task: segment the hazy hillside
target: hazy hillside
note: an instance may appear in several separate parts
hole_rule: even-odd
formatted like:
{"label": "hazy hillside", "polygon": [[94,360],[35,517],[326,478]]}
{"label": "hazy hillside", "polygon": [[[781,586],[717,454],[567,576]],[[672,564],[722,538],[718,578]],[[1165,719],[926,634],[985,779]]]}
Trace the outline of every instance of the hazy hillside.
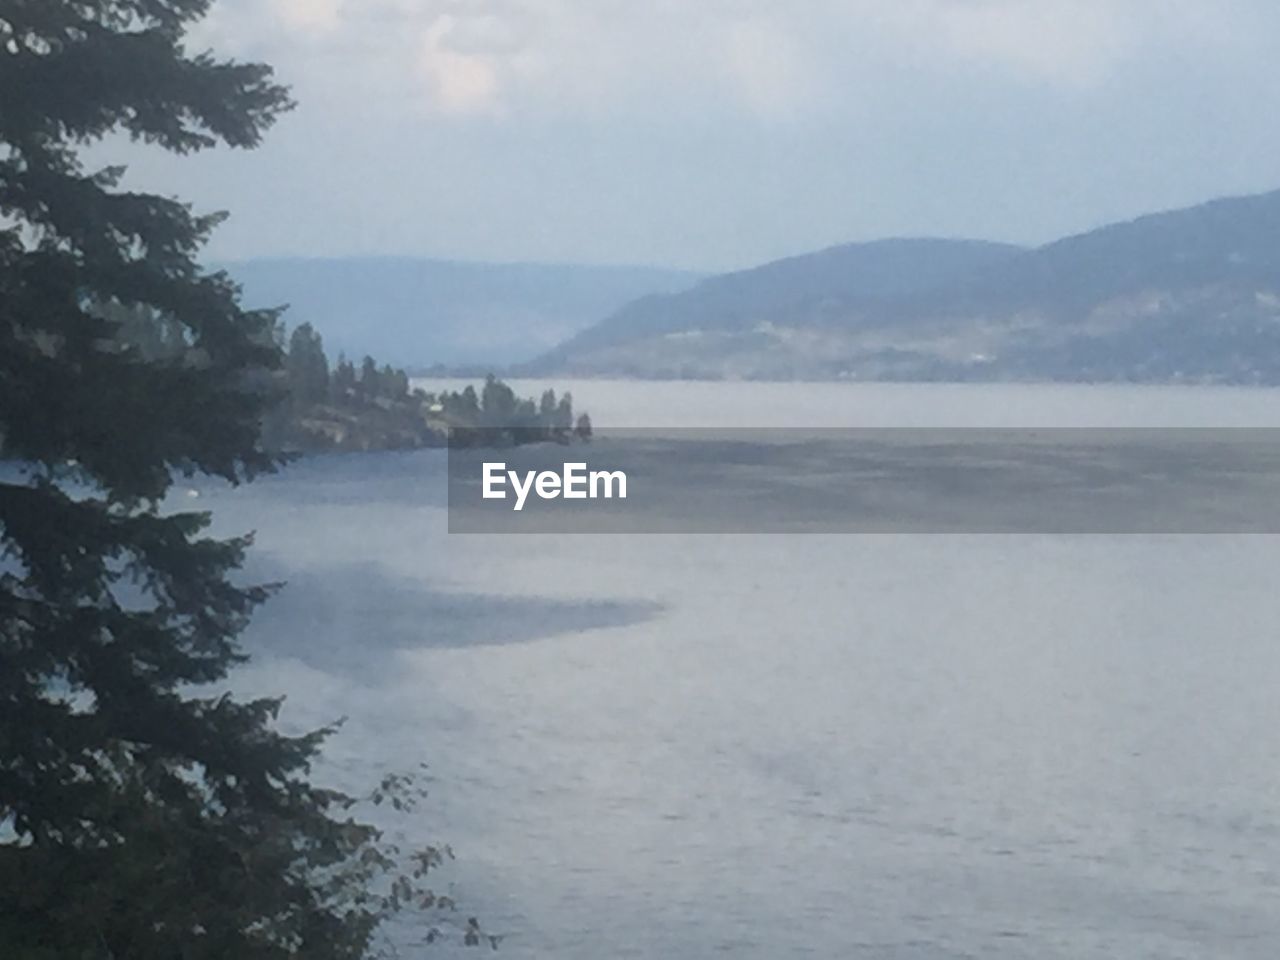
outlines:
{"label": "hazy hillside", "polygon": [[1190,208],[1147,215],[1129,222],[1114,224],[1045,245],[996,269],[968,277],[958,290],[958,302],[978,308],[1032,306],[1055,310],[1069,317],[1072,313],[1142,289],[1181,290],[1222,283],[1264,284],[1277,282],[1280,259],[1280,197],[1279,191],[1255,196],[1221,199]]}
{"label": "hazy hillside", "polygon": [[505,364],[533,357],[639,296],[682,289],[700,278],[694,273],[650,268],[561,265],[471,263],[408,258],[340,258],[336,259],[258,259],[222,265],[244,286],[245,302],[253,306],[292,305],[286,317],[290,326],[308,320],[322,333],[331,358],[341,350],[356,358],[368,353],[410,368],[437,364]]}
{"label": "hazy hillside", "polygon": [[671,294],[649,296],[628,305],[551,352],[543,363],[647,336],[702,330],[749,331],[761,323],[809,323],[825,319],[855,303],[867,306],[886,304],[913,294],[922,294],[968,275],[978,269],[1004,263],[1021,251],[1019,247],[978,241],[919,239],[899,239],[860,244],[849,244],[769,263],[752,269],[707,278],[689,289]]}
{"label": "hazy hillside", "polygon": [[1185,380],[1224,382],[1280,382],[1280,196],[1280,192],[1218,201],[1113,225],[1030,250],[952,241],[891,241],[830,250],[704,281],[686,292],[637,301],[548,354],[537,365],[539,372],[644,376],[909,379]]}

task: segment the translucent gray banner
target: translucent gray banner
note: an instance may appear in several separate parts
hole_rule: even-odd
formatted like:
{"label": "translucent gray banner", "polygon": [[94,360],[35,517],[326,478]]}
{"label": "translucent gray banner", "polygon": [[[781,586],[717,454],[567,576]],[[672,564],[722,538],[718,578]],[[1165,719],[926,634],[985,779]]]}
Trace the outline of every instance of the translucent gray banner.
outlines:
{"label": "translucent gray banner", "polygon": [[448,454],[450,533],[939,533],[1184,534],[1280,532],[1280,429],[738,429],[616,430],[598,434],[590,443],[512,445],[509,432],[472,430]]}

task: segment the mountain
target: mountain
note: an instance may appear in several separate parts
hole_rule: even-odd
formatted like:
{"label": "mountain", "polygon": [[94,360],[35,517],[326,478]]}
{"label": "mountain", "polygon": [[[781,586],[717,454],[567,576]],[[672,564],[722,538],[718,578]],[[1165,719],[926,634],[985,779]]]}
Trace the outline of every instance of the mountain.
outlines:
{"label": "mountain", "polygon": [[243,286],[245,303],[252,306],[290,305],[285,320],[290,326],[309,321],[322,335],[331,360],[341,351],[357,360],[366,353],[411,368],[437,364],[498,366],[530,358],[641,295],[676,291],[697,281],[701,275],[682,271],[640,267],[475,263],[424,259],[378,257],[372,258],[256,259],[219,265]]}
{"label": "mountain", "polygon": [[838,246],[807,255],[788,258],[747,270],[706,278],[685,291],[647,296],[627,305],[594,327],[588,328],[535,362],[541,368],[563,364],[573,370],[582,359],[651,340],[690,345],[692,335],[708,332],[750,338],[761,325],[802,326],[825,321],[832,311],[847,311],[853,304],[868,310],[954,282],[982,268],[1001,264],[1022,251],[1018,246],[961,240],[904,239]]}
{"label": "mountain", "polygon": [[965,241],[898,240],[840,247],[702,281],[687,291],[638,300],[529,365],[538,373],[672,377],[800,379],[1037,379],[1280,383],[1280,191],[1256,196],[1225,199],[1108,226],[1031,250]]}

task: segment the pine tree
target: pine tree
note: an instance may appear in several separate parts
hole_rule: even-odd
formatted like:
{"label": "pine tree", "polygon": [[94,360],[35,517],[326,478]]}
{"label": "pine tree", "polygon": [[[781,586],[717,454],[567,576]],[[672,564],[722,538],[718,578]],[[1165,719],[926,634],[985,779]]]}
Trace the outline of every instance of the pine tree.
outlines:
{"label": "pine tree", "polygon": [[557,406],[556,395],[554,389],[547,388],[541,396],[539,406],[539,413],[545,426],[553,423]]}
{"label": "pine tree", "polygon": [[[389,898],[367,895],[365,886],[388,861],[374,831],[350,819],[348,798],[313,786],[306,774],[324,733],[284,737],[272,725],[279,700],[244,701],[208,692],[242,658],[235,638],[269,590],[230,581],[250,541],[211,539],[206,514],[161,509],[176,470],[239,482],[274,467],[258,439],[279,350],[274,314],[242,309],[228,276],[201,271],[194,257],[220,217],[197,215],[179,201],[118,189],[121,169],[85,170],[76,150],[115,131],[181,154],[216,145],[251,148],[290,102],[268,67],[187,54],[182,32],[207,11],[210,0],[0,0],[0,453],[9,463],[0,476],[0,955],[9,960],[358,958],[365,956],[382,911],[407,890],[398,882]],[[101,305],[153,313],[180,327],[185,343],[177,352],[120,349],[120,326]]]}
{"label": "pine tree", "polygon": [[371,401],[377,398],[380,392],[380,378],[378,368],[372,356],[366,355],[362,362],[359,378],[358,387],[360,393],[364,399]]}
{"label": "pine tree", "polygon": [[315,331],[309,323],[303,323],[294,330],[290,338],[288,354],[285,362],[291,398],[299,406],[305,408],[324,402],[327,398],[329,390],[329,369],[320,334]]}
{"label": "pine tree", "polygon": [[561,398],[556,408],[554,425],[557,431],[567,434],[573,426],[572,393],[566,392]]}
{"label": "pine tree", "polygon": [[402,400],[409,396],[411,386],[409,377],[405,370],[397,368],[392,371],[390,378],[393,399]]}
{"label": "pine tree", "polygon": [[487,426],[494,427],[502,427],[509,426],[515,417],[518,402],[513,390],[506,384],[491,374],[487,376],[481,392],[480,406]]}
{"label": "pine tree", "polygon": [[346,403],[356,387],[356,376],[354,366],[346,359],[345,354],[340,354],[330,382],[331,399],[334,403],[341,404]]}
{"label": "pine tree", "polygon": [[480,408],[478,396],[473,386],[468,384],[461,393],[456,395],[459,399],[459,410],[463,415],[468,416],[474,419],[479,416]]}

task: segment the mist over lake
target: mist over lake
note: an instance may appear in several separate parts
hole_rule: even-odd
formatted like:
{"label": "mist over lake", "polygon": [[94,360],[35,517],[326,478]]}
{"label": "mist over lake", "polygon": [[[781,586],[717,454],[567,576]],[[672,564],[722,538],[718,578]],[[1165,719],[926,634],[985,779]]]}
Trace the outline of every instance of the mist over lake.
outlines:
{"label": "mist over lake", "polygon": [[[407,840],[450,842],[460,857],[449,876],[510,957],[825,957],[960,958],[1272,958],[1280,935],[1280,697],[1280,599],[1273,585],[1280,547],[1271,536],[452,536],[446,535],[444,450],[312,457],[244,488],[198,487],[220,533],[258,531],[248,576],[290,584],[257,615],[245,641],[253,660],[234,677],[240,693],[289,693],[282,722],[292,730],[349,717],[328,748],[319,778],[355,790],[392,771],[430,763],[432,798],[410,823]],[[1204,388],[648,383],[590,382],[568,384],[602,436],[612,427],[683,426],[1280,426],[1280,392]],[[513,382],[522,396],[542,385]]]}

